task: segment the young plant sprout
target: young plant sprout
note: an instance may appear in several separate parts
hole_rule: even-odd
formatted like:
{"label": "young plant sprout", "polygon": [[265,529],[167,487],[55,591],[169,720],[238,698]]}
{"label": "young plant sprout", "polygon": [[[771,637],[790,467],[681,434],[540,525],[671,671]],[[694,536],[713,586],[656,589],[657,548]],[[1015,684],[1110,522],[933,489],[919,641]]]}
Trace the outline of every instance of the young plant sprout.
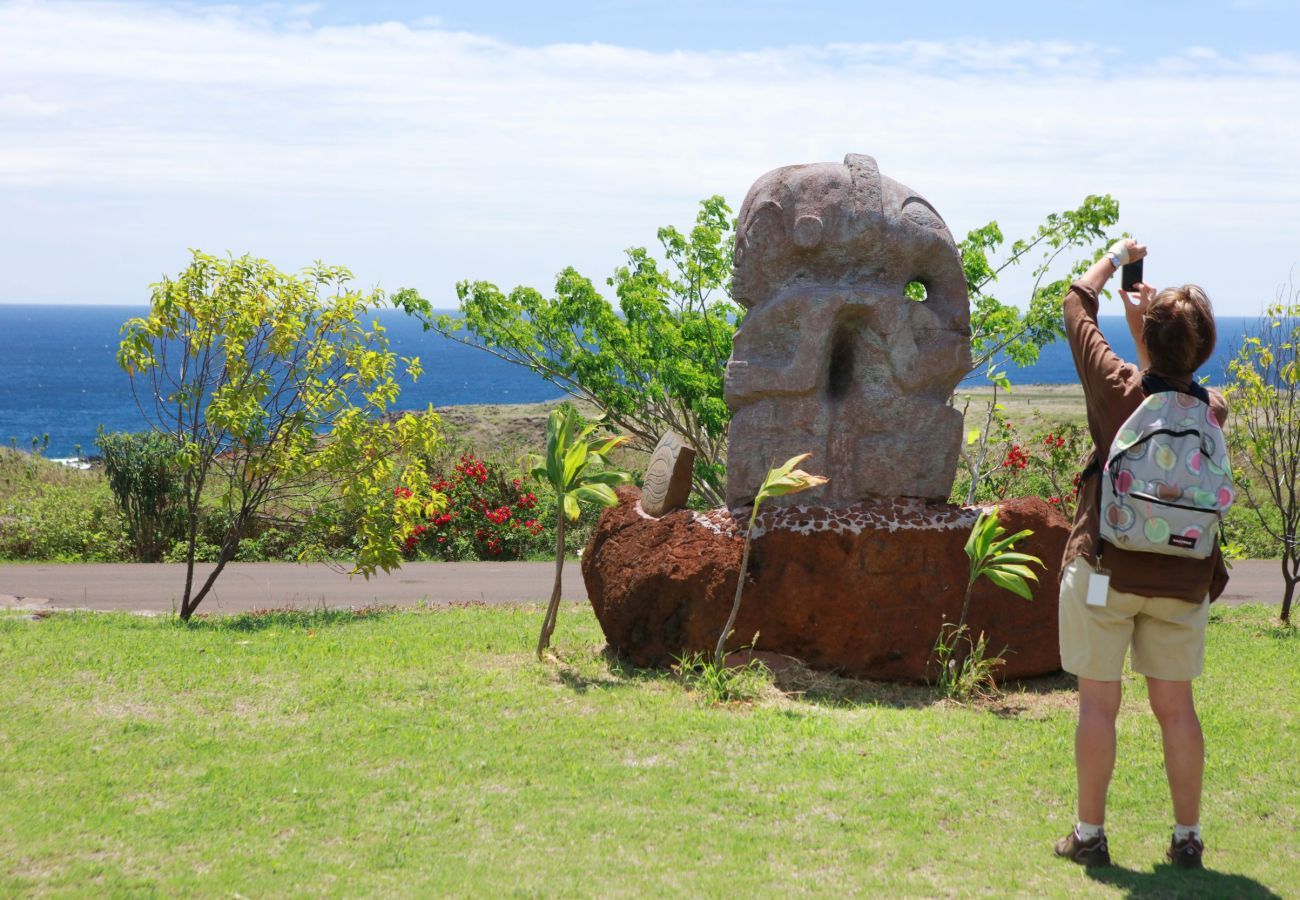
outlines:
{"label": "young plant sprout", "polygon": [[548,417],[545,458],[534,457],[531,476],[550,485],[557,497],[556,564],[553,590],[539,637],[537,652],[539,660],[547,647],[555,627],[561,591],[562,571],[565,553],[565,521],[576,521],[581,513],[580,503],[589,502],[605,507],[615,506],[618,502],[612,486],[628,482],[632,477],[625,471],[603,468],[607,463],[606,455],[614,448],[626,442],[626,437],[590,438],[600,421],[584,426],[575,408],[566,403],[553,410]]}
{"label": "young plant sprout", "polygon": [[755,497],[747,528],[736,592],[730,614],[715,648],[714,661],[717,666],[723,665],[725,643],[732,630],[739,611],[751,548],[754,525],[762,502],[770,498],[801,492],[827,483],[829,478],[819,475],[812,475],[795,467],[812,456],[809,452],[791,458],[782,465],[768,471]]}

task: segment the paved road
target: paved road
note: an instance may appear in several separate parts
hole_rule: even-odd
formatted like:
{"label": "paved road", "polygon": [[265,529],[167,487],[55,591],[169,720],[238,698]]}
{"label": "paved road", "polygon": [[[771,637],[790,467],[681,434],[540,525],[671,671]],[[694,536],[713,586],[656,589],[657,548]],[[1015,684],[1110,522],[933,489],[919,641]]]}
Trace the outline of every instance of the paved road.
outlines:
{"label": "paved road", "polygon": [[[360,576],[353,577],[322,564],[264,563],[233,563],[228,565],[199,609],[205,612],[237,612],[266,607],[355,607],[373,604],[417,605],[474,601],[496,604],[548,601],[553,584],[554,562],[492,562],[444,563],[408,563],[392,575],[379,574],[368,581]],[[0,607],[80,608],[169,613],[178,605],[184,582],[183,564],[120,564],[0,565]],[[565,599],[582,600],[587,597],[577,562],[567,562],[563,574]],[[210,566],[196,567],[197,577],[211,570]]]}
{"label": "paved road", "polygon": [[[229,565],[200,609],[206,612],[236,612],[265,607],[352,607],[373,604],[416,605],[476,601],[492,604],[545,602],[551,593],[554,565],[546,562],[408,563],[398,572],[369,579],[350,577],[322,564],[300,565],[289,563],[236,563]],[[85,564],[25,565],[0,565],[0,606],[172,612],[184,581],[184,566],[171,564]],[[1280,604],[1283,585],[1277,561],[1244,561],[1235,563],[1230,584],[1220,601],[1232,606],[1247,603]],[[577,562],[568,562],[564,570],[564,599],[581,601],[586,595]]]}

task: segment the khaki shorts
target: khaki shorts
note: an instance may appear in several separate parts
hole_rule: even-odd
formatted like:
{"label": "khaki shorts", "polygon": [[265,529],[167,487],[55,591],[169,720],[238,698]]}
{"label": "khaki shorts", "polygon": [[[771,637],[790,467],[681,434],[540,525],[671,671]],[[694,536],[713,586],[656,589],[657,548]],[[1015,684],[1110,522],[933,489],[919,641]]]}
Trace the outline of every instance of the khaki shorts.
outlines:
{"label": "khaki shorts", "polygon": [[1076,557],[1065,569],[1061,581],[1059,607],[1060,648],[1063,669],[1080,677],[1101,681],[1121,680],[1126,652],[1132,646],[1132,669],[1140,675],[1173,681],[1190,681],[1202,673],[1209,602],[1195,604],[1172,597],[1147,597],[1109,589],[1106,606],[1088,606],[1086,602],[1088,580],[1093,570],[1086,560]]}

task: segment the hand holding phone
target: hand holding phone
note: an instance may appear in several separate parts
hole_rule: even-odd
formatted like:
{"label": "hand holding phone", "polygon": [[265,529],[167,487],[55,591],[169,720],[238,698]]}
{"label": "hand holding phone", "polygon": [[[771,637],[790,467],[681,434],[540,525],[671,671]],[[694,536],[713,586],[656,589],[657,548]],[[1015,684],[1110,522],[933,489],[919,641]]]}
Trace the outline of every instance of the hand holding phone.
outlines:
{"label": "hand holding phone", "polygon": [[1121,270],[1122,274],[1121,283],[1122,290],[1127,291],[1133,291],[1143,280],[1143,259],[1139,258],[1133,262],[1123,265]]}

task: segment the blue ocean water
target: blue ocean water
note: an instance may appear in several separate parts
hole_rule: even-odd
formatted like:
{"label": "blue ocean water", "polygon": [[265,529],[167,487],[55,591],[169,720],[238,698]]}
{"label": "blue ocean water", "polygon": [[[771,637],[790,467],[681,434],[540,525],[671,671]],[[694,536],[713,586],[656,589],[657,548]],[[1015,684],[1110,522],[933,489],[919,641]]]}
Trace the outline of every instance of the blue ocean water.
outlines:
{"label": "blue ocean water", "polygon": [[[50,436],[46,455],[60,457],[93,453],[97,428],[102,424],[108,431],[139,430],[145,424],[132,396],[129,380],[114,360],[122,322],[144,311],[142,307],[108,306],[0,305],[0,442],[28,448],[33,437]],[[400,355],[421,357],[426,372],[417,383],[403,383],[400,408],[488,403],[526,403],[558,398],[563,392],[529,371],[421,329],[419,324],[398,312],[383,316],[392,345]],[[1014,383],[1062,384],[1076,380],[1072,362],[1064,342],[1046,347],[1036,366],[1009,372]],[[1219,350],[1202,372],[1219,384],[1228,358],[1240,335],[1253,319],[1219,318]],[[1100,324],[1119,354],[1131,360],[1135,351],[1122,317],[1103,317]]]}

